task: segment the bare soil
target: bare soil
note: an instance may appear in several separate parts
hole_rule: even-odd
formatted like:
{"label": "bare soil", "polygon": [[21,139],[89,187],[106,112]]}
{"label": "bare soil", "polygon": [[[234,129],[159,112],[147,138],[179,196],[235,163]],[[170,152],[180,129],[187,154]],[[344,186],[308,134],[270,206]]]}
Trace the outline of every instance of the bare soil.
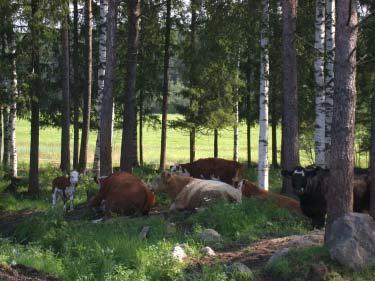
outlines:
{"label": "bare soil", "polygon": [[3,281],[60,281],[60,279],[54,277],[38,271],[32,268],[22,265],[8,266],[0,265],[0,280]]}

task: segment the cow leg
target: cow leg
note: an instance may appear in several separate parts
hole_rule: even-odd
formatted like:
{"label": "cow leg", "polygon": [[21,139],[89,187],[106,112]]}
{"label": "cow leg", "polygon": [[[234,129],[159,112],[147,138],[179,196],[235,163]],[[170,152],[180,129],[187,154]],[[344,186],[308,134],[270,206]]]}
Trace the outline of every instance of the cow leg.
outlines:
{"label": "cow leg", "polygon": [[55,207],[56,206],[57,198],[58,200],[57,188],[54,188],[52,194],[52,207]]}
{"label": "cow leg", "polygon": [[74,190],[73,190],[70,195],[69,197],[70,205],[70,211],[74,210],[74,204],[73,206],[74,196]]}

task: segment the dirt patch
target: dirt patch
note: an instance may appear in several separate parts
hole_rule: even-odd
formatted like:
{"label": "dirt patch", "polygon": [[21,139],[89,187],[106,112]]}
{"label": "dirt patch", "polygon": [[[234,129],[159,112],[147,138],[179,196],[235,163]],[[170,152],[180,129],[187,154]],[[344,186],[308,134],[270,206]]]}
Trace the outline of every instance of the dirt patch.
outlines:
{"label": "dirt patch", "polygon": [[17,225],[31,218],[32,217],[39,216],[43,214],[44,213],[40,211],[30,210],[20,210],[22,211],[10,212],[0,212],[0,235],[4,237],[8,237],[12,235],[16,229]]}
{"label": "dirt patch", "polygon": [[38,271],[32,268],[25,266],[21,265],[9,266],[0,265],[0,280],[3,281],[59,281],[60,279]]}

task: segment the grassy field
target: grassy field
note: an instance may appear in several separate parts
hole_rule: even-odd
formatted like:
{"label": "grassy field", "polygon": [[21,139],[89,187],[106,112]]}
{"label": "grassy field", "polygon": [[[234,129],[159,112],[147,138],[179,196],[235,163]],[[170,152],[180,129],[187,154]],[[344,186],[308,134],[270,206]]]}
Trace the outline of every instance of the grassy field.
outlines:
{"label": "grassy field", "polygon": [[[59,164],[60,156],[61,130],[57,128],[46,127],[41,129],[40,134],[40,158],[41,164]],[[185,131],[174,129],[168,129],[167,144],[167,163],[182,162],[186,162],[189,158],[189,134]],[[145,163],[153,165],[159,163],[160,151],[160,128],[146,125],[144,129],[144,159]],[[17,143],[19,163],[28,163],[29,159],[30,126],[28,121],[22,120],[18,120],[17,129]],[[233,130],[230,128],[220,131],[219,144],[219,157],[229,159],[233,159]],[[213,157],[213,134],[201,135],[203,134],[197,134],[196,154],[196,158]],[[246,133],[246,127],[244,123],[239,128],[239,160],[243,162],[247,160]],[[113,151],[113,162],[115,166],[119,165],[121,144],[121,130],[115,130],[114,134]],[[251,135],[252,161],[257,163],[258,157],[258,126],[251,127]],[[96,139],[96,131],[91,131],[89,139],[89,151],[88,155],[89,165],[92,165],[94,151]],[[301,162],[304,164],[310,164],[309,157],[301,150]],[[281,132],[279,127],[277,131],[278,143],[278,155],[280,158],[280,140]],[[168,119],[172,120],[178,118],[178,115],[170,115]],[[271,145],[271,136],[269,142]],[[269,154],[271,158],[271,150]]]}

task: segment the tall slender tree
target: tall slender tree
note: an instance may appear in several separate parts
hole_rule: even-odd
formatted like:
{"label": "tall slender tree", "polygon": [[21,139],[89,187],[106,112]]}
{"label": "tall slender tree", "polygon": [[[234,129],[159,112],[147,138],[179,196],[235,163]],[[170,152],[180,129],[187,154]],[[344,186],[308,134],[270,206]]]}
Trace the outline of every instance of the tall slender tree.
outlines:
{"label": "tall slender tree", "polygon": [[3,136],[3,109],[1,105],[0,106],[0,164],[2,159],[2,155],[1,151],[2,153]]}
{"label": "tall slender tree", "polygon": [[[283,59],[283,87],[282,132],[282,168],[286,170],[292,170],[299,162],[298,120],[298,106],[297,83],[297,64],[295,42],[295,37],[297,13],[297,0],[282,0],[283,22],[283,31],[282,35],[283,41],[282,45]],[[283,181],[282,192],[291,194],[292,192],[291,180],[287,177],[283,177]]]}
{"label": "tall slender tree", "polygon": [[[11,177],[17,177],[18,171],[17,155],[16,136],[16,128],[17,106],[18,90],[17,86],[18,82],[17,78],[16,55],[16,43],[15,38],[12,38],[10,44],[11,48],[10,53],[11,57],[11,79],[10,102],[9,125],[9,156],[10,160],[9,167],[9,173]],[[14,37],[14,34],[11,35]]]}
{"label": "tall slender tree", "polygon": [[92,79],[92,0],[86,0],[85,11],[86,36],[85,40],[86,48],[86,82],[84,99],[83,118],[82,132],[80,152],[79,162],[78,169],[81,172],[85,172],[87,168],[87,162],[88,146],[90,126],[91,106]]}
{"label": "tall slender tree", "polygon": [[137,124],[136,101],[136,80],[137,60],[137,56],[139,41],[139,26],[141,13],[140,0],[129,0],[128,3],[129,25],[128,34],[128,43],[127,66],[127,88],[125,94],[125,101],[123,125],[122,145],[121,152],[121,170],[131,172],[133,167],[137,164]]}
{"label": "tall slender tree", "polygon": [[325,34],[325,0],[316,0],[315,27],[315,60],[314,64],[315,76],[316,91],[315,102],[315,117],[316,115],[315,124],[315,164],[322,167],[326,167],[325,154],[325,130],[326,128],[325,123],[326,119],[325,114],[325,94],[324,85],[325,87],[324,78],[324,68]]}
{"label": "tall slender tree", "polygon": [[93,172],[96,176],[100,174],[100,135],[101,127],[101,109],[103,96],[103,92],[105,83],[106,59],[106,47],[107,25],[108,1],[109,0],[100,0],[100,14],[99,49],[99,55],[98,78],[98,91],[97,108],[98,116],[97,120],[98,126],[98,131],[95,150],[93,168]]}
{"label": "tall slender tree", "polygon": [[31,94],[31,135],[30,150],[30,154],[29,181],[29,185],[28,189],[29,193],[39,193],[39,133],[40,117],[39,94],[41,87],[41,73],[39,57],[39,31],[40,27],[39,18],[40,3],[39,0],[31,0],[31,17],[30,26],[32,46],[32,63],[31,67],[32,71]]}
{"label": "tall slender tree", "polygon": [[[236,88],[234,98],[234,108],[235,120],[235,124],[233,129],[234,133],[233,155],[233,159],[234,161],[238,161],[239,155],[239,127],[239,97],[240,99],[239,92],[239,85],[236,85]],[[240,50],[238,51],[237,64],[237,70],[236,77],[237,81],[239,80],[240,70],[240,58],[241,60],[240,54]]]}
{"label": "tall slender tree", "polygon": [[326,52],[325,75],[325,158],[326,166],[329,167],[330,165],[331,138],[331,132],[333,113],[333,104],[334,82],[334,70],[335,48],[335,24],[336,19],[335,8],[335,0],[326,0],[326,33],[325,37],[326,45]]}
{"label": "tall slender tree", "polygon": [[166,17],[165,32],[164,55],[164,59],[163,90],[162,113],[161,144],[161,148],[160,161],[159,170],[163,170],[166,164],[166,155],[167,133],[167,119],[168,107],[169,85],[169,69],[170,47],[170,43],[171,21],[171,0],[166,0]]}
{"label": "tall slender tree", "polygon": [[326,236],[330,234],[332,224],[335,219],[352,211],[353,203],[354,155],[354,138],[356,95],[356,54],[358,27],[357,0],[342,0],[337,2],[336,12],[337,12],[336,48],[335,65],[335,81],[333,103],[332,138],[330,168],[329,187],[327,197],[327,217]]}
{"label": "tall slender tree", "polygon": [[106,65],[105,80],[103,92],[103,96],[101,109],[100,128],[101,126],[100,135],[100,176],[109,176],[112,172],[112,155],[113,111],[114,74],[116,63],[116,51],[115,47],[117,24],[117,18],[118,0],[108,0],[107,26],[106,47]]}
{"label": "tall slender tree", "polygon": [[8,170],[9,166],[9,134],[10,130],[9,125],[9,106],[7,103],[4,107],[3,112],[3,128],[4,126],[3,141],[3,165],[4,169]]}
{"label": "tall slender tree", "polygon": [[262,0],[262,9],[261,32],[260,41],[261,53],[260,80],[260,87],[259,110],[259,139],[258,174],[258,185],[261,189],[268,190],[268,119],[268,111],[269,89],[269,52],[268,48],[269,18],[269,0]]}
{"label": "tall slender tree", "polygon": [[[370,173],[369,177],[374,180],[375,176],[375,76],[373,79],[373,89],[371,105],[371,133],[370,154]],[[370,182],[370,214],[375,220],[375,181],[373,180],[371,181]]]}
{"label": "tall slender tree", "polygon": [[79,56],[78,21],[78,0],[73,0],[73,5],[74,9],[73,14],[73,69],[74,77],[73,75],[74,83],[73,106],[73,123],[74,127],[73,154],[73,168],[76,169],[78,168],[79,154],[79,117],[80,113],[79,106],[81,98],[80,90],[79,71]]}
{"label": "tall slender tree", "polygon": [[62,60],[62,93],[63,97],[62,108],[62,123],[61,146],[61,156],[60,169],[68,174],[70,170],[70,76],[69,43],[69,21],[68,17],[69,9],[69,2],[65,1],[64,9],[65,8],[62,25],[62,51],[63,49]]}

